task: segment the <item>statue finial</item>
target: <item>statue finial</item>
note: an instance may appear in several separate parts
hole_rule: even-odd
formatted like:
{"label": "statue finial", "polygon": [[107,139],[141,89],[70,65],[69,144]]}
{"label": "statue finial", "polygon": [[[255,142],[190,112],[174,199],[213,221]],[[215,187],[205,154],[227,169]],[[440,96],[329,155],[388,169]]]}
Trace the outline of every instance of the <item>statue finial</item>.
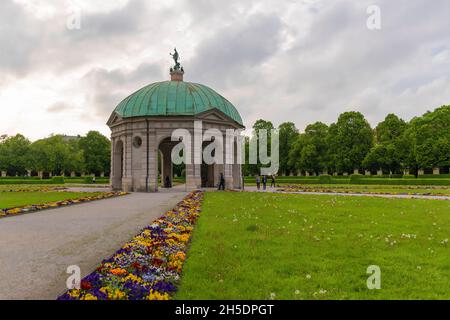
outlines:
{"label": "statue finial", "polygon": [[180,68],[181,66],[179,62],[180,58],[179,54],[176,48],[174,48],[174,51],[173,55],[171,52],[170,54],[172,57],[175,63],[175,66],[172,68],[175,70],[180,70]]}

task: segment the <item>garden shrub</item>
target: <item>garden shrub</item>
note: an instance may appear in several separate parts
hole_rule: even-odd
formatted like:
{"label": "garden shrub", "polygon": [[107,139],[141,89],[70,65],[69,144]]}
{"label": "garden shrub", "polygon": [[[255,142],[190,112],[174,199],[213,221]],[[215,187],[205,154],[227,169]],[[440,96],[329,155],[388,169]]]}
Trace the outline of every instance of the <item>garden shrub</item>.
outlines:
{"label": "garden shrub", "polygon": [[319,178],[319,183],[322,184],[330,184],[331,182],[331,176],[329,175],[321,175]]}
{"label": "garden shrub", "polygon": [[92,176],[86,176],[85,178],[84,176],[83,183],[88,184],[92,184],[94,183],[93,178]]}
{"label": "garden shrub", "polygon": [[350,177],[350,184],[358,184],[358,181],[361,180],[364,176],[360,174],[352,174]]}
{"label": "garden shrub", "polygon": [[51,181],[54,184],[64,184],[65,182],[65,181],[64,177],[60,176],[56,176],[52,178]]}

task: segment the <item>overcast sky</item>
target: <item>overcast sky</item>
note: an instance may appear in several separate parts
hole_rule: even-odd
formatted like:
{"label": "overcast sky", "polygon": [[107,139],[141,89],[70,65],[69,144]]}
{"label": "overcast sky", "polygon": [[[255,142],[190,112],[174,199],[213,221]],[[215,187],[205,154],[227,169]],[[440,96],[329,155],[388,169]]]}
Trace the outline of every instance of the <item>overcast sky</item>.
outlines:
{"label": "overcast sky", "polygon": [[[444,104],[450,104],[450,1],[446,0],[340,0],[270,0],[266,1],[150,0],[0,0],[0,134],[22,133],[33,140],[47,136],[52,133],[83,134],[90,130],[98,130],[107,135],[111,133],[105,123],[116,105],[129,94],[150,83],[169,79],[168,70],[173,63],[169,54],[176,45],[186,72],[185,80],[208,85],[231,101],[239,110],[248,128],[259,118],[270,120],[276,125],[291,120],[302,131],[307,124],[317,121],[333,123],[341,112],[352,110],[361,111],[373,126],[392,111],[407,120]],[[367,28],[368,5],[377,5],[381,11],[381,30]],[[81,29],[67,27],[81,11]]]}

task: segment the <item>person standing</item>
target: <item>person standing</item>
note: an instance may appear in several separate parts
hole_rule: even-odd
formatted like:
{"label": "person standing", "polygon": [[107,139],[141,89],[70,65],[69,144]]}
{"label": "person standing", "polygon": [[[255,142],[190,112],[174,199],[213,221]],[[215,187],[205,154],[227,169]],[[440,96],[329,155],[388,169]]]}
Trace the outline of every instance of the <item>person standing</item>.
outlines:
{"label": "person standing", "polygon": [[274,188],[276,186],[275,177],[274,175],[271,175],[271,188]]}
{"label": "person standing", "polygon": [[223,173],[221,173],[220,176],[220,180],[218,190],[225,190],[225,181]]}
{"label": "person standing", "polygon": [[267,177],[268,176],[264,175],[262,180],[263,184],[263,189],[265,192],[267,185]]}
{"label": "person standing", "polygon": [[260,186],[261,182],[260,177],[258,174],[256,177],[256,184],[258,192],[260,190]]}

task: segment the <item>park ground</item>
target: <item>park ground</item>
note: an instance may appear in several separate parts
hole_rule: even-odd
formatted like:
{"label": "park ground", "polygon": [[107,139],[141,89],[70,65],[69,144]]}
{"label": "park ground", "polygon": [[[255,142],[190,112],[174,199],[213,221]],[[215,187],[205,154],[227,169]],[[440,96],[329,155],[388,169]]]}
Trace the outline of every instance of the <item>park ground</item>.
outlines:
{"label": "park ground", "polygon": [[[405,199],[324,195],[241,192],[206,192],[201,215],[194,232],[176,299],[450,299],[450,256],[448,242],[450,235],[450,201],[440,200]],[[4,255],[1,270],[2,288],[0,298],[54,298],[63,291],[66,276],[65,266],[80,262],[84,274],[88,273],[141,229],[176,203],[185,193],[179,192],[172,195],[139,194],[14,217],[0,219],[0,255]],[[45,186],[15,186],[0,186],[0,208],[41,203],[85,196],[88,192],[60,192]],[[308,191],[323,191],[406,194],[450,194],[450,189],[443,187],[309,185],[300,187]],[[367,289],[367,267],[377,265],[381,270],[381,290]],[[39,281],[33,280],[39,272]]]}
{"label": "park ground", "polygon": [[[185,267],[177,299],[450,299],[450,254],[448,246],[450,219],[450,202],[437,200],[400,199],[302,195],[261,193],[206,193],[202,213],[195,231]],[[381,290],[371,290],[367,289],[367,267],[377,265],[381,270]]]}

